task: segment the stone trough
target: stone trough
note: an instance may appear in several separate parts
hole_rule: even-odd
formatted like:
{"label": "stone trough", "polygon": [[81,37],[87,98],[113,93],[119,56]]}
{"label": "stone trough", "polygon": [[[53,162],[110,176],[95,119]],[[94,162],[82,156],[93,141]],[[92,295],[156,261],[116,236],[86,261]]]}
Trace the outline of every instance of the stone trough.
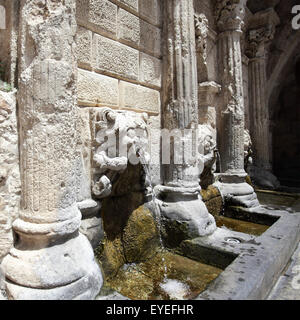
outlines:
{"label": "stone trough", "polygon": [[[167,250],[165,255],[171,265],[173,260],[178,267],[176,272],[170,275],[170,279],[180,279],[179,272],[180,266],[179,260],[186,261],[186,266],[194,264],[194,268],[186,268],[186,279],[191,271],[190,280],[202,274],[202,286],[200,285],[188,294],[179,299],[214,300],[229,300],[266,299],[276,282],[288,263],[300,240],[300,214],[296,212],[291,213],[287,211],[277,210],[268,210],[263,206],[253,209],[249,209],[233,207],[229,208],[225,211],[224,216],[228,217],[238,225],[240,223],[245,224],[249,223],[251,233],[244,233],[231,230],[224,226],[220,227],[211,235],[183,241],[177,247]],[[135,296],[132,284],[128,285],[130,281],[130,272],[136,272],[139,267],[135,266],[127,267],[127,291],[122,289],[122,277],[125,278],[125,273],[118,278],[117,283],[122,294],[109,290],[109,296],[105,290],[99,299],[149,299],[171,299],[156,292],[156,296],[151,295],[153,287],[148,295],[140,286],[141,277],[132,276],[140,294]],[[156,278],[163,284],[163,264],[156,255],[156,273],[161,274]],[[260,225],[264,231],[259,234],[253,235],[258,229],[253,229],[253,225]],[[153,266],[148,260],[148,272],[153,273]],[[145,270],[145,264],[141,268]]]}
{"label": "stone trough", "polygon": [[288,192],[299,192],[300,172],[299,132],[300,44],[299,31],[291,29],[291,12],[295,12],[293,0],[146,0],[68,0],[60,1],[38,0],[0,0],[0,298],[15,300],[60,300],[129,299],[133,300],[266,299],[285,270],[297,270],[287,264],[300,241],[300,196]]}

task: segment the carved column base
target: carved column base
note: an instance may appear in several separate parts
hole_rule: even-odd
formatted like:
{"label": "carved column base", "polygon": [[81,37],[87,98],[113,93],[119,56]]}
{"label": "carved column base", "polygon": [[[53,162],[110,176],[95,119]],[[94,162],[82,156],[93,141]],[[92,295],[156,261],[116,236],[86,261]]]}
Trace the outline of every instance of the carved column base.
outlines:
{"label": "carved column base", "polygon": [[226,174],[224,173],[215,175],[217,181],[213,185],[218,188],[226,204],[227,205],[236,206],[240,206],[248,208],[252,208],[260,206],[257,196],[252,186],[245,181],[247,174],[244,172],[239,173],[237,172],[235,173]]}
{"label": "carved column base", "polygon": [[213,233],[216,229],[216,224],[214,218],[208,211],[200,195],[200,187],[194,188],[177,188],[161,186],[155,187],[155,192],[158,196],[158,204],[164,228],[168,237],[175,237],[180,240],[190,239],[198,237],[206,236]]}
{"label": "carved column base", "polygon": [[102,219],[100,213],[101,205],[100,201],[96,201],[89,199],[78,203],[78,206],[82,214],[82,219],[80,228],[80,232],[86,236],[94,249],[98,246],[100,242],[104,237],[104,232]]}
{"label": "carved column base", "polygon": [[276,189],[280,187],[280,183],[277,178],[270,170],[263,168],[262,168],[255,166],[250,166],[248,170],[249,170],[249,174],[253,183],[258,186],[270,189]]}
{"label": "carved column base", "polygon": [[49,300],[94,299],[99,292],[103,282],[101,271],[95,260],[92,248],[87,238],[78,231],[81,215],[76,206],[69,209],[78,211],[74,219],[59,222],[47,223],[33,223],[18,219],[13,225],[14,230],[17,234],[16,244],[2,262],[2,266],[5,276],[5,280],[6,292],[9,299],[20,300]]}

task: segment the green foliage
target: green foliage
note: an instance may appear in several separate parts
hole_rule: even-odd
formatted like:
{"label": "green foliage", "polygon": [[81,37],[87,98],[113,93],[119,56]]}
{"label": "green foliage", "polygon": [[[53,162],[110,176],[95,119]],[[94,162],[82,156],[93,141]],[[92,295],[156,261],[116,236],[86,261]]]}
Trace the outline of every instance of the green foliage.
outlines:
{"label": "green foliage", "polygon": [[1,91],[10,92],[12,90],[12,86],[8,83],[4,82],[0,80],[0,89]]}
{"label": "green foliage", "polygon": [[8,83],[4,81],[5,79],[5,64],[4,62],[0,60],[0,89],[1,91],[10,92],[12,90],[12,86]]}

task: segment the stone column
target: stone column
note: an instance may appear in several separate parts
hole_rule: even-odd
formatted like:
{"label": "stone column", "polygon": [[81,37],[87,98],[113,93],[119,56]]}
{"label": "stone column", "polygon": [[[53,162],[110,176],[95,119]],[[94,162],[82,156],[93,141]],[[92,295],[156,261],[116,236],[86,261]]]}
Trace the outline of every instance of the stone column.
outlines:
{"label": "stone column", "polygon": [[242,27],[244,23],[245,7],[246,1],[242,0],[238,1],[225,1],[219,0],[217,3],[217,22],[220,33],[219,36],[219,70],[221,78],[222,92],[223,101],[221,110],[220,127],[220,134],[219,146],[221,157],[221,165],[223,173],[229,174],[237,174],[243,176],[245,175],[244,166],[244,141],[243,137],[244,127],[244,111],[243,88],[242,67],[241,44]]}
{"label": "stone column", "polygon": [[[174,145],[171,144],[171,164],[163,164],[163,172],[164,186],[160,188],[160,192],[164,194],[164,204],[161,208],[162,213],[166,219],[179,221],[188,221],[188,237],[192,237],[209,234],[215,230],[216,226],[213,217],[208,212],[200,197],[199,172],[197,157],[198,95],[196,51],[193,0],[172,0],[163,2],[164,10],[164,35],[165,39],[164,54],[164,74],[162,98],[162,110],[163,127],[170,133],[176,129],[178,134],[174,139],[174,143],[181,143],[183,149],[178,149],[174,152]],[[163,137],[162,146],[168,143]]]}
{"label": "stone column", "polygon": [[262,186],[276,188],[279,184],[277,179],[271,172],[272,169],[270,160],[269,143],[270,126],[269,121],[269,113],[266,95],[266,85],[267,81],[266,72],[266,64],[268,52],[268,46],[274,37],[276,25],[280,22],[279,18],[274,9],[269,9],[265,11],[256,13],[252,18],[250,22],[250,29],[247,34],[248,46],[246,52],[249,58],[249,82],[250,130],[252,142],[253,156],[253,165],[250,169],[250,174],[254,182]]}
{"label": "stone column", "polygon": [[[197,71],[196,57],[193,1],[187,0],[181,1],[175,0],[165,2],[164,18],[165,16],[165,32],[167,49],[165,53],[164,67],[165,67],[164,73],[165,79],[163,86],[163,128],[170,130],[179,129],[183,136],[184,129],[196,130],[198,123]],[[198,187],[197,166],[196,162],[189,167],[186,163],[185,158],[182,159],[183,164],[175,164],[173,158],[174,154],[171,154],[171,164],[165,166],[164,175],[164,181],[165,185],[177,187],[185,186],[194,187]]]}
{"label": "stone column", "polygon": [[2,266],[5,272],[7,296],[11,299],[93,299],[101,288],[102,278],[100,270],[94,259],[92,248],[85,236],[79,233],[81,215],[76,202],[77,187],[76,178],[76,167],[78,160],[76,155],[77,133],[76,127],[77,117],[76,73],[77,65],[75,38],[76,29],[75,10],[75,0],[57,1],[35,0],[21,0],[21,7],[19,92],[18,97],[20,129],[20,158],[22,190],[19,218],[14,222],[13,227],[16,237],[14,247],[3,261]]}
{"label": "stone column", "polygon": [[244,23],[246,0],[217,0],[216,7],[216,17],[219,30],[219,41],[218,45],[219,49],[219,71],[221,79],[222,93],[222,102],[218,122],[218,144],[221,160],[221,166],[222,172],[219,179],[222,183],[219,187],[224,196],[228,195],[246,198],[254,192],[253,188],[245,182],[246,174],[244,167],[244,139],[245,119],[244,100],[242,66],[241,41],[242,30]]}

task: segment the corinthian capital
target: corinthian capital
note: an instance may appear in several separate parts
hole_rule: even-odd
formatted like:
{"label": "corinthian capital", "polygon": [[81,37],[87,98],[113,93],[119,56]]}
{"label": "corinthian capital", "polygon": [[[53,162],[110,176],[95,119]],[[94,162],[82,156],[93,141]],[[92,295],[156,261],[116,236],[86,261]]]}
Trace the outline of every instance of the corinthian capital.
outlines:
{"label": "corinthian capital", "polygon": [[216,16],[217,24],[220,31],[237,31],[241,32],[244,25],[245,10],[246,0],[217,0],[216,3],[216,13],[215,11]]}
{"label": "corinthian capital", "polygon": [[271,8],[266,10],[258,12],[252,17],[249,23],[249,30],[247,33],[247,44],[246,53],[249,58],[253,58],[263,56],[265,52],[266,45],[271,42],[274,38],[276,30],[276,26],[280,25],[280,20],[277,14],[273,8]]}
{"label": "corinthian capital", "polygon": [[247,44],[246,53],[249,58],[253,58],[261,56],[263,56],[265,52],[264,53],[265,45],[266,44],[273,40],[275,33],[275,28],[272,24],[256,29],[250,30],[247,35],[247,39],[248,43]]}

